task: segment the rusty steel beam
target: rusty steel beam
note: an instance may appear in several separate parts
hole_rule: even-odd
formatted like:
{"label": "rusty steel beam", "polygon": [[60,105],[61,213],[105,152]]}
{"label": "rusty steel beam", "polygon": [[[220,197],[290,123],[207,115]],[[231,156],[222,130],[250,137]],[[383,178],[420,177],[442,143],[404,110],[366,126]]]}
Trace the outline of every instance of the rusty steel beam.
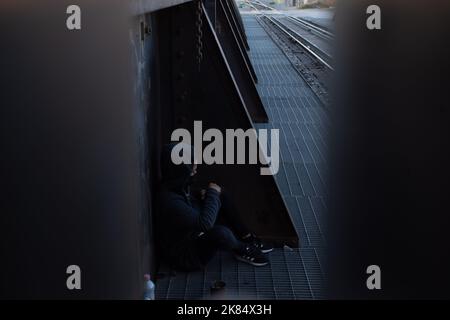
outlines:
{"label": "rusty steel beam", "polygon": [[246,107],[253,121],[259,123],[264,122],[268,122],[268,117],[251,74],[251,63],[245,59],[246,50],[240,47],[235,33],[231,26],[231,22],[229,14],[226,9],[223,1],[217,1],[213,0],[206,3],[214,4],[207,9],[208,16],[215,18],[215,32],[220,43],[239,88]]}
{"label": "rusty steel beam", "polygon": [[224,4],[229,12],[232,18],[233,23],[232,25],[234,29],[236,34],[239,36],[238,38],[242,47],[243,47],[248,51],[250,50],[245,31],[245,30],[242,23],[241,26],[238,20],[240,17],[241,18],[240,14],[238,11],[239,18],[236,13],[229,1],[225,0],[217,0]]}
{"label": "rusty steel beam", "polygon": [[[226,129],[241,129],[246,130],[253,127],[242,93],[233,73],[224,50],[216,34],[208,15],[204,14],[201,42],[198,38],[196,7],[194,3],[187,3],[177,7],[165,9],[157,13],[157,29],[161,31],[159,38],[159,61],[161,88],[163,111],[161,127],[166,128],[166,143],[171,131],[177,128],[187,128],[193,135],[193,122],[200,119],[203,123],[203,131],[213,127],[224,133]],[[198,187],[212,180],[218,183],[234,198],[243,221],[252,231],[264,238],[272,241],[279,245],[287,244],[291,246],[298,246],[298,237],[283,199],[273,176],[260,176],[260,165],[200,165],[198,171]],[[200,41],[202,54],[201,62],[197,63]]]}
{"label": "rusty steel beam", "polygon": [[257,76],[252,64],[251,63],[247,52],[250,48],[247,42],[245,31],[242,23],[242,30],[239,26],[239,22],[237,18],[241,19],[240,13],[233,10],[232,6],[230,6],[229,2],[225,0],[214,0],[221,2],[225,9],[231,22],[231,26],[238,40],[240,47],[242,48],[243,54],[247,64],[250,66],[250,71],[255,83],[259,82]]}
{"label": "rusty steel beam", "polygon": [[225,1],[230,8],[231,8],[234,15],[242,32],[244,38],[247,42],[247,37],[243,21],[242,22],[242,17],[240,13],[235,0],[218,0],[221,1]]}
{"label": "rusty steel beam", "polygon": [[224,3],[232,16],[233,23],[234,21],[233,28],[234,28],[236,33],[239,35],[239,39],[242,46],[249,52],[250,48],[248,44],[244,29],[240,26],[235,13],[234,11],[227,0],[218,0]]}
{"label": "rusty steel beam", "polygon": [[248,44],[247,38],[244,25],[239,11],[234,1],[235,0],[217,0],[221,2],[222,2],[228,7],[230,12],[232,15],[235,22],[237,28],[243,40],[245,46],[247,50],[251,50]]}

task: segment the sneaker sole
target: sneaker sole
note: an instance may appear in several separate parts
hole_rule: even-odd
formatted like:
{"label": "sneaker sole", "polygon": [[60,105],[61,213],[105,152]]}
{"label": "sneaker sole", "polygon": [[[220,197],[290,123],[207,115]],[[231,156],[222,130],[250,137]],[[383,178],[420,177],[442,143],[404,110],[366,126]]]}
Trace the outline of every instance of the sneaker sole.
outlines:
{"label": "sneaker sole", "polygon": [[272,248],[271,249],[259,250],[263,253],[266,254],[271,252],[275,249]]}
{"label": "sneaker sole", "polygon": [[239,256],[235,256],[236,259],[242,262],[252,265],[256,267],[259,267],[268,265],[269,262],[263,262],[259,263],[250,261]]}

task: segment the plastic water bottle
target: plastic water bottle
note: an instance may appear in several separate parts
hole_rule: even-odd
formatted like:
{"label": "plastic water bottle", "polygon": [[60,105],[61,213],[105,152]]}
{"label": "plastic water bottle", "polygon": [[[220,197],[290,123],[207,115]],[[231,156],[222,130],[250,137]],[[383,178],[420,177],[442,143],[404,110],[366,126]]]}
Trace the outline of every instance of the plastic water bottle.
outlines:
{"label": "plastic water bottle", "polygon": [[144,300],[155,300],[155,286],[153,282],[152,282],[149,274],[145,274],[144,276],[145,282],[145,287]]}

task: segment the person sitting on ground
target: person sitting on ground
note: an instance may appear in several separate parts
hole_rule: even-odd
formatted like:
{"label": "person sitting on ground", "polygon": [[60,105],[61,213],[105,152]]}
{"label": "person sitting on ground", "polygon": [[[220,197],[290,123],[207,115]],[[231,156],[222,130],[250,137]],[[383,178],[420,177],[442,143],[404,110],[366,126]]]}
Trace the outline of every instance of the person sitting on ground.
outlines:
{"label": "person sitting on ground", "polygon": [[159,207],[156,223],[157,238],[163,256],[173,267],[184,270],[194,270],[204,268],[218,250],[231,251],[237,259],[255,266],[263,266],[268,264],[268,260],[264,254],[274,250],[271,246],[264,243],[246,229],[239,219],[239,215],[235,206],[218,184],[210,182],[206,190],[201,190],[198,197],[194,196],[190,190],[197,168],[196,164],[184,164],[176,165],[172,162],[171,153],[176,144],[164,145],[161,157],[162,183],[158,197]]}

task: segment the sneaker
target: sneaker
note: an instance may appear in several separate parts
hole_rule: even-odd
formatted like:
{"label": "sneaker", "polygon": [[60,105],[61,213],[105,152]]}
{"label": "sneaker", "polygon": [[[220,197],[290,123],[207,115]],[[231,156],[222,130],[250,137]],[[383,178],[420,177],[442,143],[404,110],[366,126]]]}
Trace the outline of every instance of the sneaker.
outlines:
{"label": "sneaker", "polygon": [[260,250],[255,247],[251,245],[247,245],[243,251],[242,253],[235,253],[235,258],[240,261],[250,264],[254,266],[264,266],[268,264],[269,262],[268,260]]}
{"label": "sneaker", "polygon": [[269,244],[264,242],[258,238],[254,235],[252,234],[250,234],[241,239],[244,243],[253,245],[254,246],[259,249],[262,253],[268,253],[272,251],[273,251],[273,246]]}

